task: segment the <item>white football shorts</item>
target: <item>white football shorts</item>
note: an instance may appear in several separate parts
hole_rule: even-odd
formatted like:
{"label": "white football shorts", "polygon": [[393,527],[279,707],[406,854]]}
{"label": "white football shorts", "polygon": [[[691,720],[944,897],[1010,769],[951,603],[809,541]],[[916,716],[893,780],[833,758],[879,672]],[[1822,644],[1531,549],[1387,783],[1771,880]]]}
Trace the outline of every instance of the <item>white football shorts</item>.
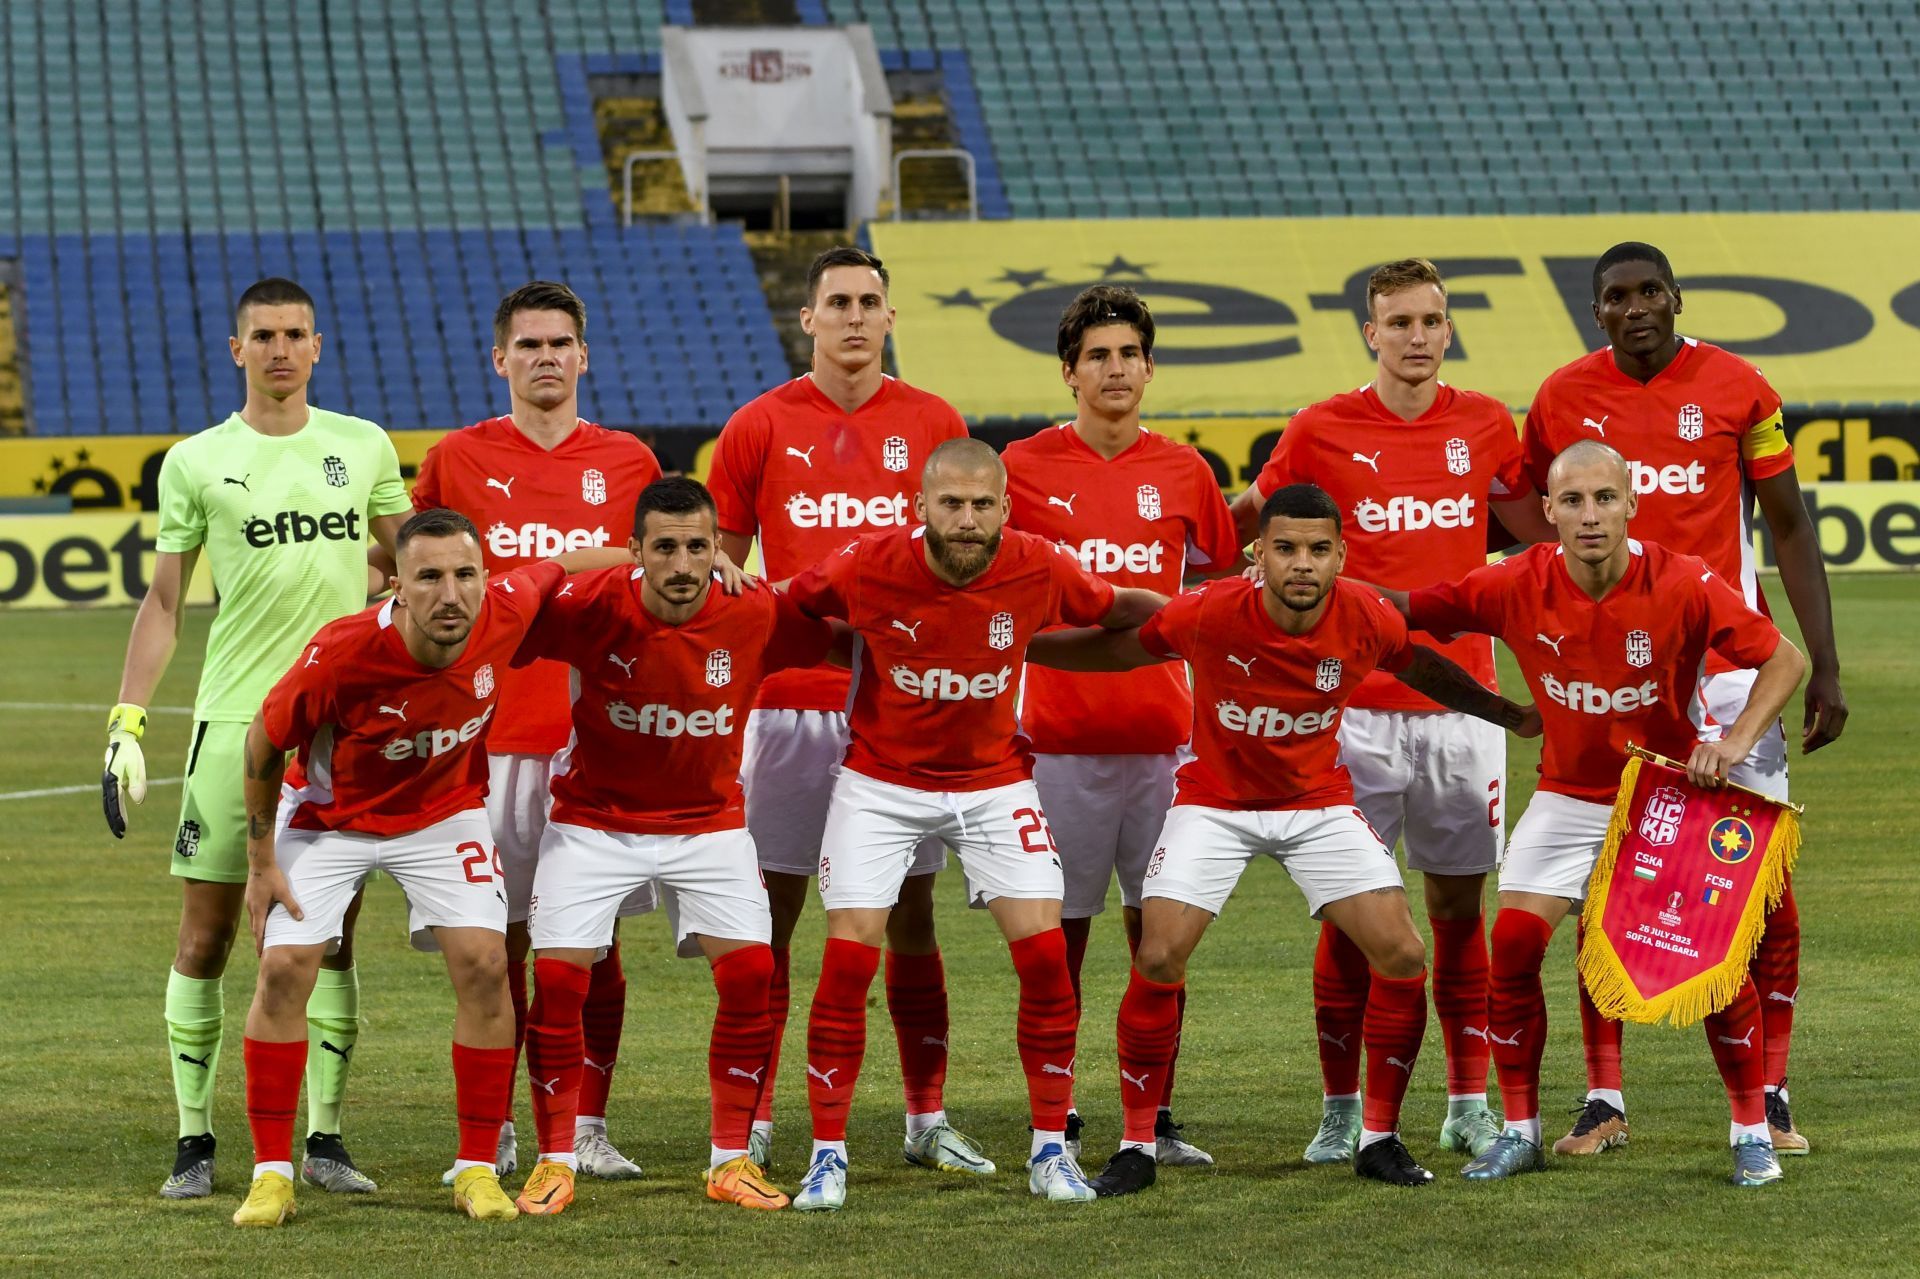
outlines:
{"label": "white football shorts", "polygon": [[[1752,670],[1734,670],[1704,675],[1699,684],[1692,709],[1700,741],[1719,741],[1744,709],[1758,672]],[[1783,726],[1776,720],[1742,763],[1731,769],[1729,780],[1777,800],[1789,799],[1788,754]]]}
{"label": "white football shorts", "polygon": [[1504,829],[1505,732],[1500,727],[1466,714],[1380,710],[1349,707],[1339,727],[1340,759],[1350,773],[1356,803],[1388,849],[1404,843],[1407,868],[1437,875],[1473,875],[1491,872],[1499,862]]}
{"label": "white football shorts", "polygon": [[1169,811],[1145,874],[1142,896],[1171,898],[1219,914],[1248,864],[1258,855],[1270,856],[1280,863],[1305,896],[1311,916],[1318,918],[1326,905],[1364,892],[1404,887],[1397,863],[1356,807],[1291,810],[1231,810],[1192,805],[1174,805]]}
{"label": "white football shorts", "polygon": [[1588,894],[1588,884],[1606,836],[1613,805],[1580,800],[1554,792],[1537,790],[1513,831],[1499,874],[1498,888],[1502,891],[1531,892],[1582,902]]}
{"label": "white football shorts", "polygon": [[771,916],[751,836],[744,828],[696,834],[638,834],[608,831],[562,823],[550,823],[542,841],[529,921],[533,949],[601,949],[612,943],[616,916],[635,889],[655,882],[672,893],[676,949],[685,958],[701,954],[696,935],[752,942],[771,942]]}
{"label": "white football shorts", "polygon": [[1111,881],[1118,876],[1123,905],[1138,909],[1142,879],[1174,795],[1176,756],[1132,754],[1090,755],[1040,754],[1034,757],[1034,781],[1062,860],[1065,888],[1063,918],[1089,918],[1103,913]]}
{"label": "white football shorts", "polygon": [[[509,923],[527,922],[542,838],[549,822],[551,778],[566,770],[568,751],[554,755],[490,754],[488,758],[489,781],[486,805],[505,881]],[[656,908],[657,898],[652,885],[641,884],[622,904],[618,914],[623,917],[646,914]]]}

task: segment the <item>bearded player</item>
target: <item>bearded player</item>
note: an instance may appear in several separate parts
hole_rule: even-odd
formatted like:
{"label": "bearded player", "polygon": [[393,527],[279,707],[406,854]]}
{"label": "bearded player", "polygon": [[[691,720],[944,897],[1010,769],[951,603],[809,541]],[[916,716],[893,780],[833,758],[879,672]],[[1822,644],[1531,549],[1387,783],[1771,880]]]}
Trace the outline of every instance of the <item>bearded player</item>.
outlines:
{"label": "bearded player", "polygon": [[[1485,562],[1490,514],[1527,541],[1551,537],[1532,487],[1525,482],[1511,416],[1500,401],[1440,382],[1439,373],[1453,337],[1444,280],[1431,262],[1415,258],[1384,264],[1368,277],[1365,339],[1378,356],[1375,379],[1365,387],[1310,406],[1292,417],[1259,477],[1233,507],[1247,534],[1265,497],[1289,482],[1312,482],[1327,491],[1344,513],[1349,573],[1365,581],[1404,589],[1460,576]],[[1448,1101],[1440,1138],[1442,1148],[1478,1154],[1497,1137],[1501,1126],[1487,1105],[1487,954],[1482,905],[1485,878],[1498,862],[1504,823],[1505,737],[1498,727],[1446,709],[1378,668],[1356,691],[1338,730],[1342,763],[1351,776],[1356,804],[1389,848],[1403,843],[1409,868],[1422,872],[1426,910],[1433,936],[1432,993],[1445,1047]],[[1324,920],[1314,966],[1315,1016],[1324,1090],[1322,1126],[1304,1154],[1309,1163],[1349,1162],[1360,1131],[1359,1045],[1369,985],[1367,960],[1341,930]],[[1448,644],[1420,635],[1490,689],[1496,685],[1492,643],[1477,635]]]}
{"label": "bearded player", "polygon": [[[212,1194],[215,1149],[211,1100],[224,1037],[223,975],[237,928],[247,873],[245,800],[240,785],[244,735],[268,690],[320,624],[365,606],[369,539],[390,548],[408,509],[394,446],[379,425],[308,405],[307,389],[323,345],[311,296],[291,280],[272,278],[250,285],[237,302],[230,356],[246,377],[246,402],[227,421],[171,446],[161,467],[155,575],[134,619],[118,698],[109,722],[102,797],[108,826],[117,839],[126,834],[126,801],[143,802],[147,775],[141,744],[148,703],[173,655],[193,574],[204,552],[221,599],[202,668],[171,870],[183,888],[182,913],[165,995],[165,1021],[179,1124],[175,1163],[160,1192],[164,1199],[190,1199]],[[358,1033],[358,983],[351,942],[356,905],[347,911],[340,948],[323,958],[306,1010],[310,1053],[304,1176],[331,1191],[371,1192],[376,1185],[355,1168],[340,1136],[347,1067]]]}
{"label": "bearded player", "polygon": [[[505,1220],[518,1215],[493,1170],[498,1130],[513,1071],[513,1017],[504,974],[505,899],[482,797],[486,783],[485,738],[499,702],[497,672],[511,660],[540,607],[572,568],[604,567],[616,553],[583,551],[566,560],[529,565],[488,583],[475,526],[458,512],[435,510],[413,515],[396,534],[395,596],[383,605],[322,626],[267,695],[246,736],[244,774],[248,819],[246,903],[262,958],[245,1041],[248,1115],[255,1146],[254,1181],[233,1222],[238,1226],[279,1227],[295,1215],[291,1154],[292,1122],[308,1048],[301,1015],[324,955],[342,937],[348,908],[373,870],[388,872],[406,893],[414,945],[443,952],[456,997],[452,1058],[459,1132],[454,1185],[455,1208],[479,1220]],[[286,754],[298,750],[300,766],[283,787]]]}
{"label": "bearded player", "polygon": [[[1504,1133],[1461,1171],[1468,1179],[1498,1180],[1544,1168],[1538,1099],[1540,1067],[1547,1025],[1539,971],[1555,925],[1586,898],[1590,874],[1603,848],[1629,741],[1687,762],[1695,785],[1719,786],[1772,727],[1807,666],[1803,656],[1700,559],[1627,537],[1636,504],[1630,466],[1615,449],[1588,439],[1569,446],[1549,466],[1546,510],[1560,537],[1557,545],[1540,545],[1448,584],[1392,595],[1413,624],[1441,634],[1464,631],[1495,635],[1513,652],[1535,696],[1545,725],[1539,788],[1513,833],[1500,873],[1498,914],[1494,925],[1489,1033],[1505,1112]],[[1730,1100],[1733,1184],[1754,1187],[1781,1177],[1765,1118],[1759,993],[1750,977],[1730,1004],[1704,1020],[1706,1036]],[[1700,667],[1710,651],[1734,669],[1752,671],[1751,692],[1718,739],[1699,742],[1689,712]]]}
{"label": "bearded player", "polygon": [[[588,366],[585,304],[566,284],[535,280],[503,298],[494,314],[493,366],[509,386],[510,413],[446,435],[425,455],[412,493],[417,509],[459,509],[482,530],[487,571],[495,575],[572,549],[626,545],[636,498],[662,471],[650,448],[630,434],[606,429],[578,417],[578,382]],[[487,808],[508,894],[507,973],[514,1011],[516,1049],[524,1040],[527,1021],[528,913],[555,755],[568,744],[570,697],[566,664],[545,660],[523,668],[500,668],[502,712],[489,734]],[[573,1148],[580,1169],[611,1180],[638,1177],[642,1170],[614,1146],[607,1133],[606,1106],[624,1021],[626,986],[617,937],[594,965],[583,1013],[589,1071],[581,1091]],[[502,1177],[513,1171],[518,1159],[510,1090],[495,1166]],[[623,915],[652,910],[654,894],[642,884],[622,907]]]}
{"label": "bearded player", "polygon": [[[1756,503],[1773,536],[1780,576],[1809,651],[1811,670],[1803,700],[1802,752],[1808,754],[1841,736],[1846,719],[1825,569],[1783,428],[1780,398],[1757,369],[1723,349],[1674,332],[1683,300],[1666,255],[1649,244],[1627,241],[1601,255],[1593,270],[1593,314],[1610,345],[1559,369],[1543,383],[1526,418],[1525,456],[1528,473],[1540,485],[1554,456],[1582,438],[1608,443],[1630,459],[1639,511],[1635,530],[1643,539],[1701,558],[1755,610],[1769,612],[1754,566],[1751,510]],[[1768,918],[1752,971],[1761,996],[1768,1121],[1779,1154],[1806,1155],[1808,1140],[1794,1128],[1785,1081],[1799,986],[1800,921],[1790,885]],[[1587,1058],[1589,1097],[1572,1131],[1554,1147],[1557,1154],[1596,1154],[1627,1139],[1620,1063],[1621,1023],[1600,1017],[1581,986],[1583,1041]],[[1754,676],[1710,651],[1700,684],[1698,724],[1701,741],[1719,740],[1750,699]],[[1778,800],[1788,797],[1787,745],[1777,724],[1760,736],[1731,779]]]}
{"label": "bearded player", "polygon": [[[812,370],[746,404],[729,419],[714,450],[708,477],[726,555],[742,564],[757,536],[764,573],[773,580],[788,580],[867,532],[910,525],[923,465],[936,445],[967,434],[959,415],[943,400],[882,374],[882,355],[896,315],[888,300],[889,275],[878,257],[843,246],[822,252],[810,266],[801,328],[813,339]],[[764,871],[772,912],[774,1054],[754,1125],[754,1160],[765,1167],[771,1156],[774,1085],[790,1002],[790,942],[820,862],[829,797],[848,739],[849,674],[823,666],[770,674],[747,721],[743,770],[747,821]],[[977,1146],[946,1121],[943,1092],[947,1061],[948,1011],[944,970],[932,920],[933,874],[946,863],[939,840],[923,840],[886,932],[886,993],[900,1054],[906,1105],[905,1158],[918,1166],[973,1175],[993,1171]]]}
{"label": "bearded player", "polygon": [[866,995],[879,963],[879,947],[921,841],[932,836],[956,848],[965,863],[970,899],[989,910],[1006,938],[1019,981],[1017,1045],[1027,1083],[1033,1133],[1028,1167],[1030,1192],[1054,1202],[1088,1201],[1095,1197],[1064,1143],[1072,1093],[1077,1015],[1060,922],[1063,872],[1031,774],[1030,752],[1017,731],[1015,703],[1026,646],[1035,632],[1054,624],[1129,626],[1142,621],[1165,597],[1101,581],[1045,539],[1003,528],[1008,508],[1004,467],[989,445],[954,439],[933,450],[922,473],[916,512],[926,528],[874,534],[848,543],[791,583],[791,596],[805,613],[848,623],[860,637],[847,757],[834,783],[818,876],[829,936],[809,1024],[806,1073],[815,1135],[809,1169],[792,1203],[800,1210],[837,1209],[846,1201],[846,1122],[865,1049]]}
{"label": "bearded player", "polygon": [[[1010,444],[1004,451],[1010,506],[1008,526],[1049,538],[1074,553],[1085,569],[1115,584],[1176,595],[1187,572],[1218,576],[1244,564],[1232,520],[1211,469],[1195,449],[1140,427],[1141,401],[1153,373],[1154,320],[1145,303],[1130,288],[1097,284],[1078,295],[1061,316],[1057,339],[1063,379],[1076,396],[1074,420]],[[1111,881],[1119,879],[1124,925],[1130,952],[1140,940],[1140,883],[1174,789],[1175,752],[1189,737],[1193,706],[1184,669],[1175,663],[1124,674],[1071,674],[1037,666],[1027,668],[1022,695],[1021,728],[1034,750],[1033,778],[1059,848],[1066,887],[1062,923],[1076,998],[1093,919],[1104,910]],[[1183,1139],[1171,1113],[1172,1070],[1167,1071],[1157,1124],[1160,1164],[1212,1165],[1212,1156]],[[1081,1119],[1076,1110],[1068,1114],[1068,1147],[1078,1159]]]}
{"label": "bearded player", "polygon": [[1336,733],[1347,702],[1373,672],[1384,668],[1444,706],[1532,735],[1538,717],[1488,691],[1475,677],[1427,647],[1412,644],[1399,614],[1367,588],[1337,579],[1345,559],[1341,512],[1329,494],[1310,484],[1277,488],[1261,507],[1256,555],[1259,581],[1233,577],[1179,596],[1136,631],[1044,635],[1035,645],[1036,659],[1084,670],[1125,670],[1182,657],[1191,667],[1197,705],[1191,751],[1143,882],[1142,936],[1117,1022],[1124,1132],[1120,1149],[1092,1185],[1101,1196],[1130,1195],[1154,1184],[1159,1081],[1173,1063],[1188,961],[1250,861],[1263,854],[1279,860],[1307,898],[1310,913],[1349,935],[1372,971],[1365,1021],[1366,1083],[1362,1128],[1352,1166],[1358,1175],[1396,1185],[1424,1185],[1432,1180],[1397,1136],[1398,1119],[1426,1024],[1425,957],[1393,857],[1356,806]]}

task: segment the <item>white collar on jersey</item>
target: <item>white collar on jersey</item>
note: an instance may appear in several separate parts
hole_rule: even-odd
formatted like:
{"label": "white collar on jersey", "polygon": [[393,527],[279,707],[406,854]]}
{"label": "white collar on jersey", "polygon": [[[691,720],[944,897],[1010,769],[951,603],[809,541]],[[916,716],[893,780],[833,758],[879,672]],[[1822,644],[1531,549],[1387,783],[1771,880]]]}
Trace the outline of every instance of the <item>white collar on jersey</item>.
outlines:
{"label": "white collar on jersey", "polygon": [[393,625],[392,615],[396,599],[390,596],[381,606],[378,613],[378,624],[383,629],[389,628]]}

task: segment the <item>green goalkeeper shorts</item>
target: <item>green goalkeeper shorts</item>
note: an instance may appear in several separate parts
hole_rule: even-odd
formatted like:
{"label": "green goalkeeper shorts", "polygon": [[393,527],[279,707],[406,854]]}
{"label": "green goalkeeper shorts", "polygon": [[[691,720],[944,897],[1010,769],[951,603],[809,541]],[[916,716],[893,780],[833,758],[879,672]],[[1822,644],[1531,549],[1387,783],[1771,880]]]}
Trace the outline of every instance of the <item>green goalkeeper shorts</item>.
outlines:
{"label": "green goalkeeper shorts", "polygon": [[222,721],[195,721],[190,747],[180,815],[171,858],[171,874],[189,879],[228,883],[244,883],[248,872],[243,766],[247,723]]}

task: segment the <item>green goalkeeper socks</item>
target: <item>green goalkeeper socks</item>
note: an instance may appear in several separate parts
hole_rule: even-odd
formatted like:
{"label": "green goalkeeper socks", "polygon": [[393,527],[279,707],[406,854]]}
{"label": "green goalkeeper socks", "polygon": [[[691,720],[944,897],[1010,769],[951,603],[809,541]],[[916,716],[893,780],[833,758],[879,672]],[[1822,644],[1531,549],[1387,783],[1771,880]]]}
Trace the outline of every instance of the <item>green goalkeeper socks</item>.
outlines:
{"label": "green goalkeeper socks", "polygon": [[307,1006],[309,1037],[306,1072],[308,1111],[307,1132],[340,1133],[346,1080],[359,1029],[359,987],[356,967],[344,970],[320,969]]}
{"label": "green goalkeeper socks", "polygon": [[165,1011],[170,1059],[179,1118],[179,1136],[199,1136],[212,1131],[212,1100],[223,1035],[224,1009],[222,979],[194,979],[170,969],[165,999]]}

